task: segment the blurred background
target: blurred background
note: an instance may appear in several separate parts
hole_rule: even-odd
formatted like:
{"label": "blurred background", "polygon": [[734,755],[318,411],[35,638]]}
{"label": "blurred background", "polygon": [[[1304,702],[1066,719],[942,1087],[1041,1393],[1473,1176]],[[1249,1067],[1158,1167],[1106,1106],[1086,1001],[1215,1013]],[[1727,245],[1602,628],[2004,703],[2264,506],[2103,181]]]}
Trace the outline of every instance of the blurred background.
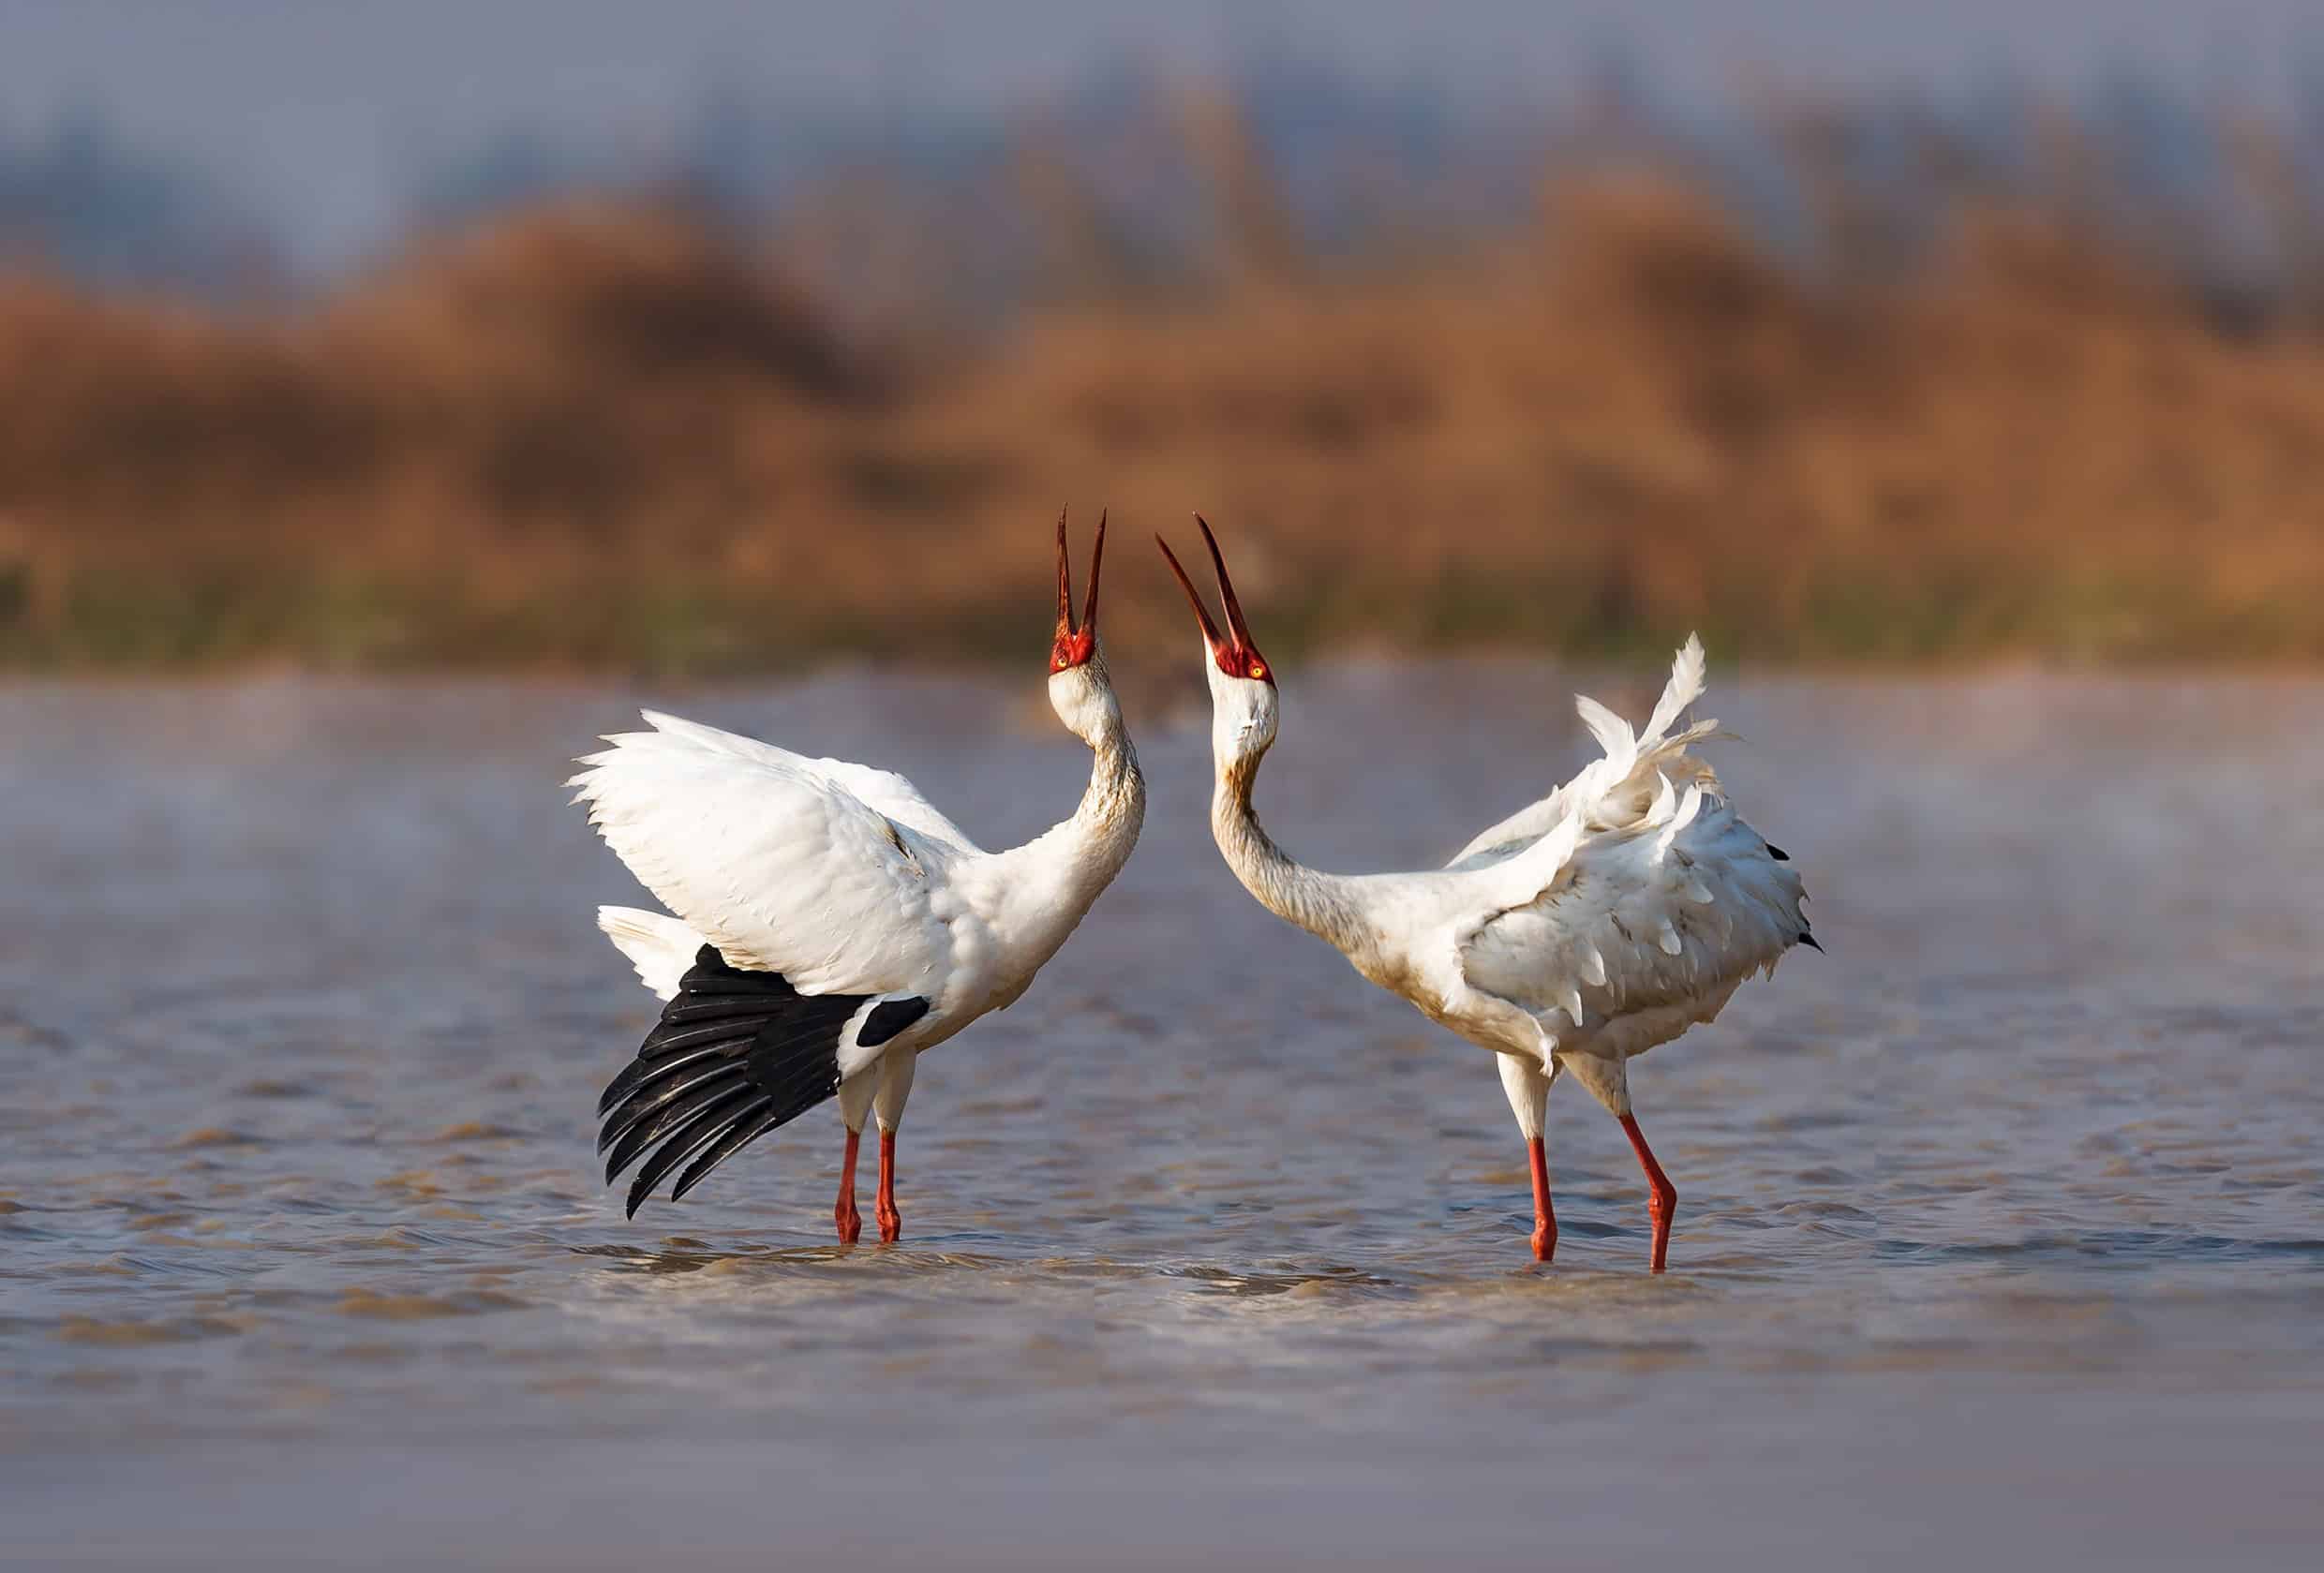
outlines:
{"label": "blurred background", "polygon": [[[938,660],[1021,656],[1046,638],[1047,529],[1062,501],[1147,531],[1203,509],[1229,535],[1272,648],[1509,646],[1637,655],[1698,626],[1718,653],[1806,661],[2285,662],[2324,655],[2324,17],[2296,0],[1717,4],[1221,4],[1204,7],[564,0],[319,6],[279,0],[0,1],[0,658],[20,668],[588,666],[659,675],[767,669],[839,653]],[[1183,631],[1157,575],[1116,597],[1116,649]]]}
{"label": "blurred background", "polygon": [[[2324,1397],[2324,907],[2317,899],[2324,747],[2324,10],[2312,0],[1682,0],[1577,3],[577,0],[0,0],[0,1565],[194,1567],[1412,1567],[2310,1568],[2324,1525],[2312,1478]],[[902,1244],[834,1245],[835,1120],[816,1110],[687,1199],[625,1218],[591,1151],[593,1106],[656,1014],[591,915],[641,894],[556,783],[641,705],[909,774],[987,846],[1017,845],[1069,810],[1090,761],[1040,704],[1056,514],[1070,502],[1078,553],[1110,507],[1105,626],[1154,793],[1138,854],[1026,999],[921,1069],[901,1155]],[[1577,1091],[1552,1103],[1558,1259],[1537,1269],[1526,1156],[1483,1061],[1246,898],[1210,845],[1208,720],[1184,602],[1142,538],[1217,523],[1289,712],[1262,792],[1267,821],[1318,868],[1427,867],[1592,757],[1572,690],[1645,718],[1689,628],[1710,647],[1721,779],[1804,873],[1823,944],[1631,1072],[1644,1122],[1682,1196],[1668,1277],[1648,1277],[1642,1179],[1617,1128]]]}

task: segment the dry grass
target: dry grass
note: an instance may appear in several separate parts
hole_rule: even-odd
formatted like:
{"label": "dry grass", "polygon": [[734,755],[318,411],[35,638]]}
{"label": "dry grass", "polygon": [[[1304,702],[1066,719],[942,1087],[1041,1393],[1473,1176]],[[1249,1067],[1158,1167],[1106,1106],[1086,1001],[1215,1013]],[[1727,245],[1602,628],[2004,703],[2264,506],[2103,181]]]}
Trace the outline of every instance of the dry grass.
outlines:
{"label": "dry grass", "polygon": [[1182,609],[1139,537],[1201,508],[1230,539],[1259,627],[1281,653],[1324,642],[1633,648],[1699,625],[1722,652],[1817,660],[1960,658],[2315,660],[2324,647],[2324,346],[2295,334],[2229,342],[2179,292],[2079,230],[2026,212],[1962,206],[1925,264],[1881,285],[1811,286],[1762,253],[1702,195],[1646,175],[1558,184],[1534,238],[1413,277],[1295,289],[1277,269],[1198,305],[1041,313],[977,352],[939,361],[864,352],[735,242],[671,209],[577,206],[517,215],[423,249],[312,312],[262,321],[96,300],[38,279],[0,280],[0,651],[18,665],[165,664],[281,658],[322,665],[587,664],[701,670],[781,664],[839,648],[934,658],[1039,649],[1045,640],[1046,531],[1061,499],[1122,524],[1109,621],[1115,644],[1180,648]]}

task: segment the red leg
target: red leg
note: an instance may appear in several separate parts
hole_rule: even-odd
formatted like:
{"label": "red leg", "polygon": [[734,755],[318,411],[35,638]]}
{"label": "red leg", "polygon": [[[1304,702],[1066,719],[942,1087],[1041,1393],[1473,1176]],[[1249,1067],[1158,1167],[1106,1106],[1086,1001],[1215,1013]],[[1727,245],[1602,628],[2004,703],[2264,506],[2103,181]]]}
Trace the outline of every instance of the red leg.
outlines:
{"label": "red leg", "polygon": [[1557,1239],[1557,1230],[1550,1194],[1543,1139],[1536,1135],[1528,1144],[1533,1195],[1536,1215],[1536,1227],[1530,1239],[1535,1259],[1546,1263],[1553,1259]]}
{"label": "red leg", "polygon": [[850,1129],[846,1134],[842,1170],[834,1218],[839,1237],[842,1243],[856,1244],[859,1237],[861,1221],[856,1200],[856,1173],[860,1133]]}
{"label": "red leg", "polygon": [[893,1190],[895,1149],[895,1132],[883,1130],[881,1134],[879,1177],[874,1211],[880,1227],[880,1238],[885,1242],[892,1242],[900,1239],[901,1220],[896,1205]]}
{"label": "red leg", "polygon": [[1665,1271],[1668,1239],[1676,1199],[1676,1190],[1663,1172],[1646,1141],[1633,1116],[1623,1115],[1620,1121],[1639,1159],[1650,1187],[1649,1210],[1653,1227],[1651,1272],[1660,1273]]}

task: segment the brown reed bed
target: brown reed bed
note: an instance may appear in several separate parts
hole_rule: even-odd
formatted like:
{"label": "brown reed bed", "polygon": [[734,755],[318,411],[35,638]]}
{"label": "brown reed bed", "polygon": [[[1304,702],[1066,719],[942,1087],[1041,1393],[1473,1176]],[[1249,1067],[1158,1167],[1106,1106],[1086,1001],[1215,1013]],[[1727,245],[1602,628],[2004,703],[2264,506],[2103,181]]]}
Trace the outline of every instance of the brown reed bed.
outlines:
{"label": "brown reed bed", "polygon": [[36,275],[0,282],[0,660],[23,668],[156,667],[274,660],[331,667],[577,666],[711,672],[785,665],[837,652],[940,660],[1038,652],[1046,637],[1047,528],[1060,502],[1112,509],[1118,535],[1107,619],[1116,646],[1179,650],[1182,612],[1140,540],[1203,510],[1232,542],[1257,624],[1283,654],[1321,646],[1640,650],[1698,626],[1721,653],[1795,660],[2313,660],[2324,653],[2324,346],[2302,329],[2229,334],[2165,272],[2092,228],[2029,206],[1961,200],[1910,265],[1836,278],[1779,261],[1695,185],[1634,171],[1553,181],[1535,226],[1427,264],[1333,275],[1271,267],[1210,291],[1021,313],[1003,334],[928,344],[840,329],[752,244],[672,204],[580,203],[514,215],[425,245],[318,306],[260,319],[87,295]]}

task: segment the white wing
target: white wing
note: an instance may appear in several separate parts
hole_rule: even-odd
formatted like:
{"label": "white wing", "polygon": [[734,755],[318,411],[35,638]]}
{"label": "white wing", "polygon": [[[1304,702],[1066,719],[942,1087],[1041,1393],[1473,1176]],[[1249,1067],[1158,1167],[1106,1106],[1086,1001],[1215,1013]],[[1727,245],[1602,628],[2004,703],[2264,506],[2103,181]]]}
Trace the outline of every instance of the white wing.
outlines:
{"label": "white wing", "polygon": [[[804,994],[914,992],[935,997],[949,951],[943,907],[947,873],[963,851],[951,838],[876,809],[816,763],[706,727],[649,714],[657,731],[611,735],[612,748],[580,761],[585,769],[570,780],[608,844],[647,888],[736,966],[781,972]],[[862,774],[901,782],[882,771]]]}
{"label": "white wing", "polygon": [[1801,881],[1721,799],[1691,785],[1684,796],[1666,796],[1632,828],[1589,835],[1565,861],[1552,883],[1531,900],[1486,917],[1458,946],[1465,979],[1476,987],[1515,1002],[1537,1014],[1561,1010],[1574,1027],[1601,1025],[1606,1017],[1694,1001],[1774,962],[1808,930],[1800,911]]}
{"label": "white wing", "polygon": [[934,840],[949,842],[961,852],[976,855],[983,850],[929,801],[908,779],[897,773],[829,757],[812,759],[756,739],[648,709],[643,718],[663,735],[685,740],[703,749],[814,775],[845,790],[864,804],[891,820]]}
{"label": "white wing", "polygon": [[1447,863],[1447,869],[1477,868],[1505,858],[1531,844],[1570,816],[1571,807],[1578,789],[1587,784],[1583,777],[1578,777],[1478,835]]}
{"label": "white wing", "polygon": [[1547,795],[1479,834],[1448,862],[1447,868],[1476,868],[1510,855],[1544,836],[1580,807],[1593,828],[1617,827],[1646,809],[1661,775],[1681,784],[1700,779],[1712,786],[1709,770],[1686,751],[1688,745],[1716,733],[1718,722],[1706,720],[1672,735],[1676,719],[1705,690],[1706,657],[1698,637],[1691,634],[1675,657],[1671,675],[1644,733],[1633,735],[1628,722],[1587,696],[1575,695],[1577,710],[1602,748],[1604,755]]}

